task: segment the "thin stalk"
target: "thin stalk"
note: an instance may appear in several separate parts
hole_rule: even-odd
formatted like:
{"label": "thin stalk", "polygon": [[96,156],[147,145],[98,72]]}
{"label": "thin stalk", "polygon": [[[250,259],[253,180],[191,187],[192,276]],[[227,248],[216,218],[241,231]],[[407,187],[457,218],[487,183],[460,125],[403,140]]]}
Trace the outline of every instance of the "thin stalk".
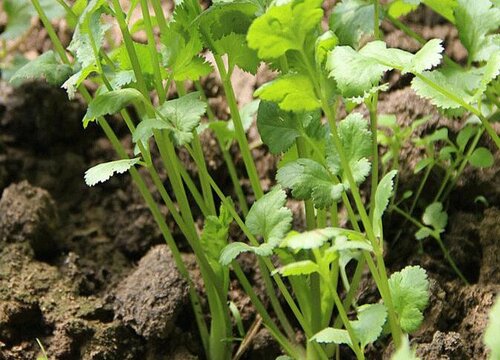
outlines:
{"label": "thin stalk", "polygon": [[[374,208],[376,191],[378,186],[379,170],[379,166],[378,145],[377,141],[378,123],[377,106],[378,108],[378,93],[373,95],[372,99],[369,106],[370,121],[370,125],[372,134],[372,156],[371,179],[371,184],[370,203],[373,206],[370,206],[369,215],[370,220],[374,219],[373,218],[373,212]],[[378,0],[375,0],[375,6],[378,10]],[[378,29],[378,24],[375,28]]]}
{"label": "thin stalk", "polygon": [[431,164],[433,165],[428,166],[424,175],[424,176],[421,181],[418,188],[417,193],[416,193],[411,206],[410,209],[409,214],[412,214],[414,210],[420,196],[431,172],[435,164]]}
{"label": "thin stalk", "polygon": [[159,0],[151,0],[151,1],[155,14],[160,30],[161,33],[166,33],[167,28],[167,24],[166,20],[165,15],[161,6],[161,4]]}
{"label": "thin stalk", "polygon": [[374,37],[376,40],[380,39],[379,16],[380,18],[380,7],[379,0],[373,0],[374,6]]}
{"label": "thin stalk", "polygon": [[[314,206],[312,200],[305,200],[304,203],[306,218],[306,224],[308,230],[313,230],[316,226],[316,221],[315,217]],[[308,156],[305,144],[304,138],[298,137],[296,140],[296,145],[299,158],[308,158]]]}
{"label": "thin stalk", "polygon": [[188,189],[202,213],[204,217],[206,217],[211,214],[207,206],[203,197],[197,188],[194,182],[191,178],[187,171],[181,163],[179,158],[177,161],[179,163],[178,167],[181,177],[183,181],[186,185]]}
{"label": "thin stalk", "polygon": [[[429,233],[437,242],[443,253],[446,259],[452,268],[455,272],[466,285],[470,285],[468,281],[459,269],[441,239],[440,234],[434,230]],[[420,229],[426,227],[426,226],[418,221],[401,209],[396,206],[395,205],[392,209],[412,223]]]}
{"label": "thin stalk", "polygon": [[200,182],[202,188],[203,196],[208,207],[212,214],[216,214],[216,210],[215,205],[213,194],[208,180],[209,175],[201,143],[198,135],[194,129],[193,133],[194,133],[192,145],[192,149],[195,161],[198,169]]}

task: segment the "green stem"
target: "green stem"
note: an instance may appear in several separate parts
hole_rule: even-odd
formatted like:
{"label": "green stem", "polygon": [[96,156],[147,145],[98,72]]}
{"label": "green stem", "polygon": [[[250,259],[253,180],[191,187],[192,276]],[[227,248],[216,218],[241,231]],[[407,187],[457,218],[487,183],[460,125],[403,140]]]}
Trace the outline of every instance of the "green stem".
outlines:
{"label": "green stem", "polygon": [[[378,186],[379,168],[378,143],[377,144],[378,121],[377,111],[378,101],[378,94],[374,94],[369,106],[370,121],[370,125],[372,134],[372,156],[371,179],[371,183],[370,204],[371,204],[369,212],[369,218],[373,220],[373,212],[374,208],[376,191]],[[378,4],[378,0],[375,0],[375,3]],[[375,6],[378,8],[378,5]],[[376,28],[378,29],[378,25]]]}
{"label": "green stem", "polygon": [[[312,230],[316,227],[316,223],[314,207],[312,200],[305,200],[304,202],[306,218],[307,229]],[[296,140],[296,145],[299,158],[309,158],[303,137],[298,137]]]}

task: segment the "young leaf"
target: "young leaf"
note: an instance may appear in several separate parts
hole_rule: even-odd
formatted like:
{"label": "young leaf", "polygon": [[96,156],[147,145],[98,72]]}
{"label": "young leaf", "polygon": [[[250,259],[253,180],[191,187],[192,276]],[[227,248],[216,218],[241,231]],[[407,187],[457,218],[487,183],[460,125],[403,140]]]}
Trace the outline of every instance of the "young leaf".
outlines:
{"label": "young leaf", "polygon": [[10,80],[11,83],[15,85],[20,85],[24,80],[45,79],[49,84],[59,86],[71,76],[73,72],[72,68],[68,65],[62,64],[57,60],[54,52],[50,50],[28,63],[19,69]]}
{"label": "young leaf", "polygon": [[249,48],[246,42],[245,34],[238,34],[232,33],[213,42],[217,53],[221,55],[227,54],[229,67],[231,69],[236,65],[245,71],[255,75],[260,62],[258,58],[255,50]]}
{"label": "young leaf", "polygon": [[286,193],[278,186],[265,195],[254,203],[249,211],[245,223],[252,233],[257,236],[262,236],[266,242],[276,246],[290,229],[292,220],[292,214],[291,210],[284,206],[286,202]]}
{"label": "young leaf", "polygon": [[498,25],[500,22],[500,8],[493,6],[490,0],[477,0],[473,1],[465,0],[457,0],[457,6],[455,9],[455,17],[456,25],[459,31],[459,36],[462,43],[468,51],[468,55],[472,61],[483,61],[488,60],[493,53],[498,51],[500,43],[500,35],[495,33],[498,29]]}
{"label": "young leaf", "polygon": [[199,125],[202,116],[206,110],[206,103],[199,99],[199,92],[193,92],[179,98],[165,102],[157,109],[170,124],[172,128],[171,135],[175,144],[181,146],[192,141],[193,137],[192,131]]}
{"label": "young leaf", "polygon": [[299,159],[289,163],[279,169],[276,178],[279,184],[284,187],[292,189],[292,195],[297,199],[302,200],[313,199],[314,205],[318,209],[329,207],[335,202],[339,201],[344,187],[342,184],[335,183],[325,167],[313,160],[307,159]]}
{"label": "young leaf", "polygon": [[492,152],[491,154],[490,150],[484,147],[479,147],[474,150],[469,159],[469,162],[472,166],[480,168],[487,168],[493,166],[494,162],[494,158]]}
{"label": "young leaf", "polygon": [[408,333],[416,331],[423,320],[423,311],[427,306],[429,298],[429,283],[425,270],[418,266],[407,266],[402,270],[391,275],[389,282],[389,286],[394,306],[398,316],[402,330]]}
{"label": "young leaf", "polygon": [[341,344],[345,344],[351,346],[352,344],[351,340],[347,331],[343,329],[337,329],[328,327],[315,334],[309,341],[315,341],[319,343],[332,343],[340,345]]}
{"label": "young leaf", "polygon": [[301,1],[293,0],[284,5],[270,7],[265,14],[257,18],[253,22],[248,30],[247,40],[250,47],[258,51],[258,56],[262,59],[276,59],[283,55],[290,50],[302,50],[308,34],[315,30],[319,24],[323,16],[323,11],[321,8],[322,0],[305,0]]}
{"label": "young leaf", "polygon": [[358,48],[359,42],[362,36],[367,36],[373,34],[374,26],[374,6],[372,1],[360,0],[343,0],[342,2],[336,5],[330,18],[330,27],[335,32],[339,39],[341,45],[348,45],[354,48]]}
{"label": "young leaf", "polygon": [[401,345],[391,357],[391,360],[419,360],[421,359],[416,356],[415,351],[410,348],[410,344],[407,336],[403,335]]}
{"label": "young leaf", "polygon": [[[367,158],[371,155],[371,149],[372,135],[368,128],[368,124],[359,113],[351,113],[343,120],[338,125],[338,132],[343,150],[346,157],[349,162],[352,174],[357,184],[362,183],[370,171],[370,164]],[[344,171],[341,166],[340,156],[331,139],[327,144],[327,161],[329,169],[333,174],[339,175],[343,179],[344,187],[348,187],[348,182],[344,175]]]}
{"label": "young leaf", "polygon": [[283,276],[289,276],[308,275],[319,271],[319,266],[314,262],[310,260],[299,261],[290,263],[281,267],[274,271],[279,273]]}
{"label": "young leaf", "polygon": [[373,229],[376,236],[380,237],[382,233],[382,226],[381,228],[382,218],[383,214],[389,203],[393,190],[393,180],[397,173],[397,170],[392,170],[384,176],[378,185],[375,196],[375,205],[373,215]]}
{"label": "young leaf", "polygon": [[275,154],[287,151],[294,143],[297,137],[302,135],[306,135],[312,138],[319,138],[322,134],[321,129],[322,129],[320,116],[319,112],[315,112],[301,113],[297,114],[280,110],[278,106],[272,102],[262,101],[259,106],[257,117],[257,126],[263,142],[268,146],[271,153]]}
{"label": "young leaf", "polygon": [[126,159],[108,162],[97,165],[89,169],[85,173],[85,181],[88,186],[93,186],[100,182],[105,182],[112,176],[116,173],[121,174],[127,171],[136,164],[140,161],[140,158],[135,158],[131,159]]}
{"label": "young leaf", "polygon": [[219,258],[223,249],[227,245],[229,232],[229,227],[233,219],[228,209],[223,205],[221,205],[219,215],[218,217],[211,215],[206,218],[202,233],[200,237],[200,241],[212,267],[216,270],[220,267],[219,262]]}
{"label": "young leaf", "polygon": [[425,210],[423,215],[422,220],[424,224],[432,227],[439,232],[443,232],[447,224],[448,216],[446,212],[447,211],[443,211],[443,206],[441,202],[436,202],[429,205]]}
{"label": "young leaf", "polygon": [[287,247],[293,250],[310,249],[321,247],[324,243],[340,234],[340,230],[335,228],[326,228],[322,229],[317,229],[301,233],[292,232],[282,241],[281,247]]}
{"label": "young leaf", "polygon": [[240,242],[233,242],[225,247],[222,251],[220,256],[219,261],[223,266],[227,266],[239,255],[244,252],[251,252],[257,255],[262,256],[271,256],[274,248],[272,244],[268,243],[264,243],[258,246],[251,246],[247,244]]}
{"label": "young leaf", "polygon": [[84,127],[87,127],[88,123],[96,119],[101,116],[115,114],[127,106],[134,102],[138,102],[143,100],[143,95],[138,90],[131,88],[126,88],[107,92],[97,96],[91,101],[83,120]]}
{"label": "young leaf", "polygon": [[492,360],[500,358],[500,339],[499,335],[500,323],[500,296],[496,299],[495,303],[489,312],[489,319],[484,336],[484,341],[485,345],[489,348],[490,352],[489,360],[490,359]]}
{"label": "young leaf", "polygon": [[298,112],[315,110],[320,108],[320,101],[315,95],[313,84],[307,76],[300,74],[287,74],[265,84],[255,91],[254,95],[259,97],[263,100],[272,101],[278,103],[281,109],[288,111],[293,111]]}

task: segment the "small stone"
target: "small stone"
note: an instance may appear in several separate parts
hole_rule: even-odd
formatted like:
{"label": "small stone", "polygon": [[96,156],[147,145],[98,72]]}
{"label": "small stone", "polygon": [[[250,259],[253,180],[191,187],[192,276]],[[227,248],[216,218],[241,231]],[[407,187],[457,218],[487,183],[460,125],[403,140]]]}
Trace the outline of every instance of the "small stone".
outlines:
{"label": "small stone", "polygon": [[149,251],[140,261],[136,270],[118,285],[115,303],[115,316],[131,327],[140,335],[147,339],[164,339],[168,337],[174,327],[175,321],[188,299],[188,283],[181,275],[177,269],[170,251],[165,245],[158,245]]}
{"label": "small stone", "polygon": [[31,186],[26,180],[17,184],[14,184],[5,189],[0,200],[0,242],[29,242],[34,251],[37,258],[48,258],[54,256],[57,252],[56,232],[59,222],[55,203],[49,193],[43,189]]}

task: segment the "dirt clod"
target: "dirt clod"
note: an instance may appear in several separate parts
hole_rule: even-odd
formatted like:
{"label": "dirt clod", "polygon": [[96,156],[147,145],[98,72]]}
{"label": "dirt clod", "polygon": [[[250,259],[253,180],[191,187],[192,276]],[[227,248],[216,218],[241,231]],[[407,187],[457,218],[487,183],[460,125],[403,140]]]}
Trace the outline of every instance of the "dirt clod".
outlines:
{"label": "dirt clod", "polygon": [[43,189],[31,186],[27,181],[25,181],[10,186],[4,190],[0,203],[0,242],[29,242],[35,253],[36,257],[41,258],[49,258],[57,253],[56,231],[58,227],[58,217],[55,204],[48,192]]}
{"label": "dirt clod", "polygon": [[174,326],[175,320],[187,301],[188,291],[188,284],[181,276],[174,264],[170,251],[163,245],[158,245],[148,252],[140,261],[137,269],[118,286],[116,297],[116,316],[131,327],[140,335],[147,339],[158,338],[162,339],[168,337]]}
{"label": "dirt clod", "polygon": [[445,333],[438,330],[434,335],[431,343],[419,345],[417,349],[417,355],[424,359],[449,360],[465,360],[470,359],[467,355],[462,339],[459,333],[455,332],[451,332]]}

